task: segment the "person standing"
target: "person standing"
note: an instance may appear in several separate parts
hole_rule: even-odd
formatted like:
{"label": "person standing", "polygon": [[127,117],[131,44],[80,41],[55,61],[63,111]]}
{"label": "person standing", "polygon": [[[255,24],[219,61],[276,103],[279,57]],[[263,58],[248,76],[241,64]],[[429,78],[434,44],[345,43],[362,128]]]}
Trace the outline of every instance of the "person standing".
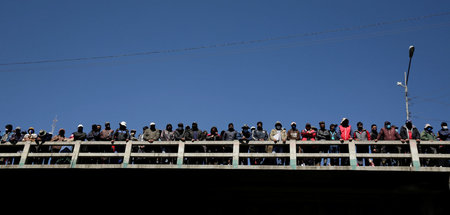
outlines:
{"label": "person standing", "polygon": [[[363,128],[363,124],[362,122],[358,122],[357,125],[357,129],[353,134],[353,139],[357,141],[370,141],[371,139],[370,132]],[[355,145],[356,151],[358,153],[371,153],[371,149],[370,145],[361,145],[359,146]],[[374,166],[373,160],[370,157],[369,159],[363,158],[359,158],[357,161],[357,165],[367,166],[366,165],[367,162],[370,166]]]}
{"label": "person standing", "polygon": [[[426,124],[420,136],[421,136],[421,140],[426,141],[436,141],[437,139],[434,133],[433,132],[433,128],[430,124]],[[437,154],[437,146],[436,148],[433,144],[432,146],[422,146],[421,149],[426,148],[422,151],[425,153],[429,154],[429,153],[433,154]],[[427,160],[426,158],[424,164],[427,166],[436,166],[437,162],[434,160],[428,158]]]}
{"label": "person standing", "polygon": [[[378,142],[378,140],[401,140],[403,143],[404,141],[399,134],[391,124],[389,121],[386,121],[383,128],[381,128],[379,133],[376,139],[375,138],[375,142]],[[379,165],[383,166],[390,165],[395,166],[399,165],[397,159],[388,159],[382,158],[381,160],[381,164]],[[397,147],[395,147],[383,145],[380,149],[381,153],[388,153],[386,152],[393,153],[399,153]]]}
{"label": "person standing", "polygon": [[[287,140],[287,133],[285,129],[282,129],[282,125],[280,121],[277,121],[275,124],[275,128],[271,130],[270,134],[269,136],[271,141],[272,141],[276,144],[281,144],[279,143],[285,144]],[[282,153],[284,152],[284,148],[283,145],[278,145],[274,146],[272,145],[268,145],[274,148],[273,149],[269,149],[268,153],[272,152],[273,153]],[[279,165],[285,165],[285,158],[281,159],[280,158],[276,158],[276,164]]]}

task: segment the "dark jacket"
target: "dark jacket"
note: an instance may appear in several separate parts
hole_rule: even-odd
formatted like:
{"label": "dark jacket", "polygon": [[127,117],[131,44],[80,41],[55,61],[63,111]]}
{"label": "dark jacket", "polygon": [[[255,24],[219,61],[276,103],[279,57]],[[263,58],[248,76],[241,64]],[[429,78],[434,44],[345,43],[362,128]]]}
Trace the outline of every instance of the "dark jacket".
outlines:
{"label": "dark jacket", "polygon": [[186,139],[193,140],[203,140],[204,138],[202,132],[202,130],[198,129],[194,131],[193,129],[189,129],[188,131],[187,129],[188,134],[188,138]]}
{"label": "dark jacket", "polygon": [[330,140],[331,138],[330,132],[326,129],[319,129],[317,132],[316,140],[317,139],[318,140]]}
{"label": "dark jacket", "polygon": [[448,129],[442,129],[438,131],[438,138],[442,141],[446,141],[450,140],[450,133]]}
{"label": "dark jacket", "polygon": [[114,133],[114,140],[117,141],[125,141],[130,138],[129,130],[128,129],[122,130],[120,129],[116,129]]}
{"label": "dark jacket", "polygon": [[73,140],[75,141],[79,140],[81,141],[85,141],[87,137],[86,133],[84,132],[77,132],[79,131],[73,133]]}
{"label": "dark jacket", "polygon": [[223,140],[227,141],[236,140],[237,138],[237,133],[239,133],[235,130],[231,131],[227,130],[224,132],[223,139]]}
{"label": "dark jacket", "polygon": [[87,138],[88,141],[100,141],[100,131],[95,131],[91,130],[88,134],[86,138]]}
{"label": "dark jacket", "polygon": [[259,139],[267,140],[269,136],[268,132],[265,130],[259,130],[257,129],[253,131],[252,136],[254,140],[261,140]]}
{"label": "dark jacket", "polygon": [[329,133],[330,131],[330,140],[340,140],[340,136],[338,131],[334,130],[336,131],[331,131],[330,129]]}
{"label": "dark jacket", "polygon": [[401,139],[401,137],[396,130],[392,127],[389,129],[382,127],[377,137],[378,140],[397,140]]}
{"label": "dark jacket", "polygon": [[180,141],[183,137],[184,139],[186,135],[186,131],[183,129],[177,128],[174,132],[174,138],[176,141]]}
{"label": "dark jacket", "polygon": [[[407,129],[406,125],[403,125],[400,130],[400,134],[401,138],[407,140],[405,139],[410,139],[409,137],[408,128]],[[420,133],[416,127],[414,126],[412,126],[412,137],[411,139],[416,140],[416,139],[420,139]]]}

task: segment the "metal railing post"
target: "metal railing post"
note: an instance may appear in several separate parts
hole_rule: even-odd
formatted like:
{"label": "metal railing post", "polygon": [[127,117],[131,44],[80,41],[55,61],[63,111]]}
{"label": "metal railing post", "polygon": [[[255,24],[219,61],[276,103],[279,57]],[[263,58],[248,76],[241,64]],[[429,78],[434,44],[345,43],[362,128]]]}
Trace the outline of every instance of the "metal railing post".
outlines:
{"label": "metal railing post", "polygon": [[412,164],[414,168],[416,171],[420,170],[420,161],[419,157],[417,144],[416,141],[411,141],[409,142],[411,157],[412,155]]}
{"label": "metal railing post", "polygon": [[28,156],[31,143],[28,140],[24,145],[24,146],[21,156],[19,163],[19,167],[22,168],[23,168],[26,162],[26,160]]}

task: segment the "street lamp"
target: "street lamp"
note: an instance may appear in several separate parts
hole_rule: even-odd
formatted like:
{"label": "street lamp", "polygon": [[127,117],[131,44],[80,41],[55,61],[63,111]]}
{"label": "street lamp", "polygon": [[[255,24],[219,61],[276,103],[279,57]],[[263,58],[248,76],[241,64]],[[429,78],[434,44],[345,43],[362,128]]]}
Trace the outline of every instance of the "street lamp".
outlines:
{"label": "street lamp", "polygon": [[414,51],[415,50],[414,46],[410,46],[409,49],[409,64],[407,74],[405,71],[405,81],[404,85],[402,82],[397,82],[397,86],[400,86],[404,88],[405,89],[405,93],[406,109],[406,117],[408,121],[410,116],[409,112],[408,95],[408,82],[410,70],[412,57],[413,57]]}

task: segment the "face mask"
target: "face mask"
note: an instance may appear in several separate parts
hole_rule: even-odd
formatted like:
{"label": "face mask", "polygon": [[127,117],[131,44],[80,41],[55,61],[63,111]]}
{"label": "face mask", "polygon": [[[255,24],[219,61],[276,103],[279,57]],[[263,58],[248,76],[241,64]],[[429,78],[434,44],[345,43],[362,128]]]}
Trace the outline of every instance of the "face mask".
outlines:
{"label": "face mask", "polygon": [[358,127],[358,130],[361,131],[363,130],[363,127]]}
{"label": "face mask", "polygon": [[262,126],[257,126],[258,131],[259,130],[262,130]]}
{"label": "face mask", "polygon": [[292,129],[296,130],[294,129],[296,129],[296,125],[292,125],[292,127],[291,125]]}
{"label": "face mask", "polygon": [[389,129],[391,128],[391,125],[386,125],[386,128]]}
{"label": "face mask", "polygon": [[276,128],[277,130],[281,130],[281,126],[277,125]]}
{"label": "face mask", "polygon": [[448,127],[446,126],[441,127],[444,129],[448,129]]}
{"label": "face mask", "polygon": [[427,131],[432,131],[432,129],[433,128],[429,127],[428,126]]}

